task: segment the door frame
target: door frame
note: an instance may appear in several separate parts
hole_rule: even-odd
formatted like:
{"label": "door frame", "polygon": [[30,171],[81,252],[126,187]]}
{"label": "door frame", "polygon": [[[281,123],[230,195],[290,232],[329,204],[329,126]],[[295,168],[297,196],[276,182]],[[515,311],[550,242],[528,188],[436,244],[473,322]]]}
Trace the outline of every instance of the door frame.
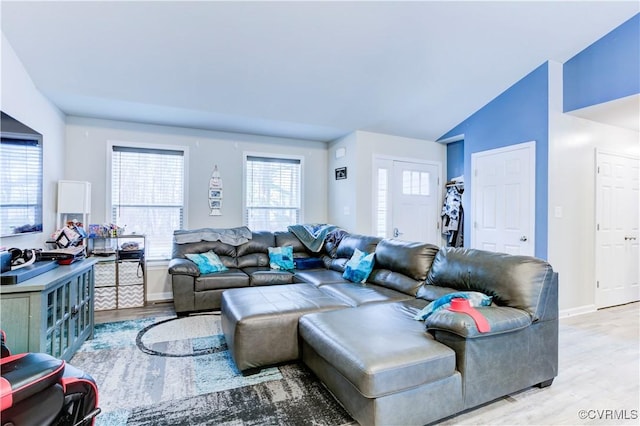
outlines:
{"label": "door frame", "polygon": [[535,232],[536,228],[536,143],[533,139],[532,141],[524,142],[499,148],[492,149],[471,153],[471,185],[470,198],[471,209],[470,220],[471,228],[469,244],[469,248],[474,248],[477,237],[476,230],[477,212],[475,206],[478,201],[477,192],[473,190],[477,182],[477,164],[478,158],[519,150],[525,148],[529,150],[532,155],[530,155],[529,172],[530,185],[529,198],[531,217],[530,228],[528,232],[534,255],[536,238]]}
{"label": "door frame", "polygon": [[595,150],[593,170],[594,176],[594,222],[593,226],[594,238],[594,280],[593,284],[594,292],[594,305],[597,310],[611,306],[601,306],[599,302],[599,295],[598,278],[600,277],[599,246],[599,240],[598,225],[600,221],[599,210],[601,200],[599,196],[599,178],[598,167],[600,155],[607,155],[620,157],[640,161],[640,157],[635,155],[598,148],[596,146]]}
{"label": "door frame", "polygon": [[[371,210],[371,235],[377,235],[377,231],[376,227],[377,221],[377,206],[378,178],[377,173],[378,167],[378,162],[383,161],[390,161],[393,166],[393,161],[406,162],[436,167],[437,171],[436,192],[436,200],[442,201],[443,194],[441,182],[444,182],[442,174],[442,163],[438,161],[418,159],[407,157],[402,157],[380,154],[374,154],[372,160],[371,182],[373,183],[371,190],[372,209]],[[387,213],[389,218],[393,218],[393,211],[394,207],[392,201],[393,200],[392,185],[389,185],[389,190],[387,194],[387,204],[389,207]],[[391,223],[387,223],[387,231],[389,234]],[[436,203],[436,212],[439,213],[440,206]],[[393,177],[390,172],[389,177],[391,183]],[[394,238],[389,235],[385,238]],[[441,225],[438,223],[438,231]],[[440,235],[441,244],[442,242],[442,236]],[[437,213],[436,217],[441,217]]]}

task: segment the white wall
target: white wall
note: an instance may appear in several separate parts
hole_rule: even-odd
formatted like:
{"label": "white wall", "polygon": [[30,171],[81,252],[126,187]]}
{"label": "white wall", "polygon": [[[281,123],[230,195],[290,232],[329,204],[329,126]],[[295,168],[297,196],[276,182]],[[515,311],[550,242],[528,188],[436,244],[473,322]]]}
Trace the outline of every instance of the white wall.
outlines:
{"label": "white wall", "polygon": [[[354,232],[357,227],[358,213],[355,195],[358,187],[357,172],[359,165],[357,149],[357,131],[330,143],[328,149],[328,222],[341,227],[347,230]],[[335,168],[347,167],[347,179],[335,180]],[[345,149],[345,155],[337,160],[335,152],[339,149]]]}
{"label": "white wall", "polygon": [[64,114],[48,101],[36,87],[10,44],[2,33],[1,50],[1,75],[0,108],[6,113],[43,135],[43,233],[4,238],[0,242],[0,246],[24,248],[44,248],[46,240],[55,229],[56,224],[57,186],[57,181],[63,178],[65,158],[64,153],[64,135],[65,129]]}
{"label": "white wall", "polygon": [[[107,209],[107,142],[112,141],[187,146],[189,151],[188,166],[188,208],[185,228],[193,229],[206,227],[219,228],[241,226],[243,219],[242,209],[243,205],[243,152],[304,156],[303,192],[303,221],[307,223],[314,222],[327,222],[327,145],[322,142],[267,137],[113,121],[76,117],[67,117],[66,148],[67,166],[65,172],[65,179],[88,181],[92,183],[92,196],[91,223],[103,223],[110,222]],[[170,299],[170,284],[166,272],[166,264],[149,266],[148,281],[148,300]],[[208,185],[214,165],[218,166],[223,183],[224,194],[222,216],[209,216],[208,199]]]}
{"label": "white wall", "polygon": [[[597,147],[609,151],[636,155],[640,155],[640,133],[576,117],[562,113],[562,64],[549,62],[550,83],[549,150],[549,214],[548,259],[555,271],[559,272],[559,306],[561,313],[567,315],[595,310],[595,152]],[[554,216],[557,206],[562,210],[562,218]]]}
{"label": "white wall", "polygon": [[[437,162],[441,164],[443,172],[446,164],[446,145],[431,141],[361,131],[357,131],[329,145],[329,216],[330,222],[355,233],[370,235],[376,234],[373,225],[373,212],[375,208],[373,196],[373,187],[374,177],[373,163],[375,156],[381,156]],[[348,180],[335,180],[333,174],[335,167],[348,166]],[[340,159],[335,159],[335,150],[341,147],[346,147],[346,156]]]}

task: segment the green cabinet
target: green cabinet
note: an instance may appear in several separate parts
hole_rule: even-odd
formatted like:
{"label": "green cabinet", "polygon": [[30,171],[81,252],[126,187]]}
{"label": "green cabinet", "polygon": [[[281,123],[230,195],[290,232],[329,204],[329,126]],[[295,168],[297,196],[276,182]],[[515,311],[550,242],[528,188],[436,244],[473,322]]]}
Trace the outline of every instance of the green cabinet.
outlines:
{"label": "green cabinet", "polygon": [[32,352],[43,352],[68,361],[85,340],[92,337],[94,321],[94,266],[96,261],[90,258],[68,265],[64,265],[18,284],[0,286],[0,327],[7,333],[7,344],[13,353]]}

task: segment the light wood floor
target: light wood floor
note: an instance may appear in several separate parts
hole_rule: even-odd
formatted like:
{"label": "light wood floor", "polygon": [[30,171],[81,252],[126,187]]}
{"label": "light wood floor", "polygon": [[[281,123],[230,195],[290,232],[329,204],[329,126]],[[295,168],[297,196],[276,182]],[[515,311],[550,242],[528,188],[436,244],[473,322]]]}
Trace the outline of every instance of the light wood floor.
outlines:
{"label": "light wood floor", "polygon": [[[509,396],[444,421],[443,425],[640,425],[640,303],[633,303],[586,314],[560,319],[559,364],[559,374],[552,386],[544,389],[531,388]],[[163,303],[142,308],[96,312],[96,323],[124,320],[158,315],[170,315],[175,314],[172,303]]]}

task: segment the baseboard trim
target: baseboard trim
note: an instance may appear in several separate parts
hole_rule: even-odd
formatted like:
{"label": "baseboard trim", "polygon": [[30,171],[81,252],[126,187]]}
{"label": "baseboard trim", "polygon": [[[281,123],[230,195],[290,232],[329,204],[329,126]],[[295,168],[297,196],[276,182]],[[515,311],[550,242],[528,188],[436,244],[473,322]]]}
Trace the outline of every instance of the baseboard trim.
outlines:
{"label": "baseboard trim", "polygon": [[574,308],[564,309],[559,311],[559,318],[564,318],[590,313],[597,311],[596,305],[586,305]]}
{"label": "baseboard trim", "polygon": [[147,296],[147,301],[152,302],[157,302],[172,301],[173,300],[173,296],[172,292],[161,292],[157,293],[148,293]]}

